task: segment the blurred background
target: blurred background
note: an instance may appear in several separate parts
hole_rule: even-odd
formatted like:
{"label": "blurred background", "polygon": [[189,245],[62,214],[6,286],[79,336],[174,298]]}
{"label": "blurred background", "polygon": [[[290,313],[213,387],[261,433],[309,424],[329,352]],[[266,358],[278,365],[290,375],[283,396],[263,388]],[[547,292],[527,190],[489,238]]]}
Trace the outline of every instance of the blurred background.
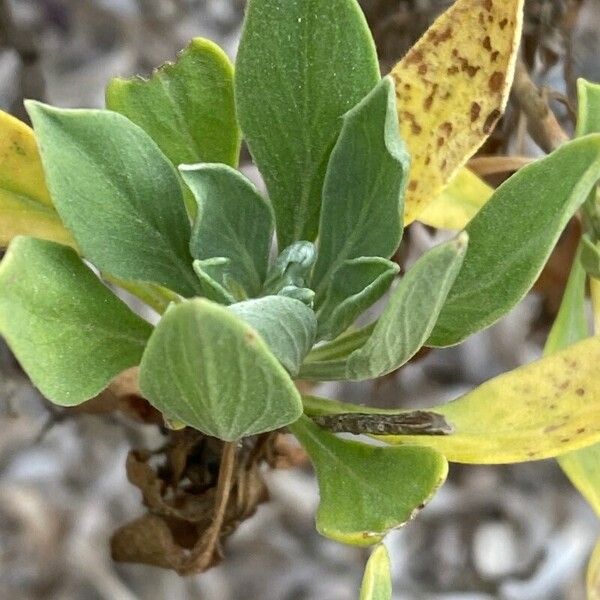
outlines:
{"label": "blurred background", "polygon": [[[356,597],[367,552],[330,542],[316,534],[313,522],[318,494],[309,466],[271,471],[265,475],[271,498],[226,541],[224,563],[202,575],[183,578],[167,570],[112,562],[109,539],[115,529],[143,513],[140,492],[126,480],[125,461],[130,448],[158,448],[164,441],[156,426],[139,424],[118,414],[98,415],[57,412],[34,390],[5,346],[0,347],[0,599],[30,600],[189,600],[344,600]],[[484,467],[452,465],[448,482],[415,521],[387,537],[393,563],[395,598],[405,600],[584,600],[585,563],[600,531],[597,519],[552,460],[512,466]],[[0,0],[0,108],[25,119],[22,98],[37,98],[62,107],[102,107],[106,82],[114,75],[149,74],[154,66],[174,58],[193,36],[215,39],[233,59],[236,52],[245,0]],[[531,296],[499,324],[456,348],[422,354],[400,371],[378,381],[361,384],[319,386],[318,393],[381,406],[428,406],[457,396],[493,376],[537,358],[560,301],[578,233],[570,226]],[[522,45],[522,63],[535,83],[552,91],[553,107],[566,130],[572,129],[573,84],[578,75],[600,82],[600,0],[526,0],[527,17]],[[362,4],[378,45],[383,73],[400,58],[439,12],[451,4],[449,0],[363,0]],[[521,103],[513,96],[505,118],[481,152],[481,156],[538,155],[542,150],[528,134]],[[415,224],[405,237],[399,260],[406,264],[438,241],[439,234]],[[511,173],[492,169],[494,184]],[[250,164],[243,165],[247,174],[257,177]]]}

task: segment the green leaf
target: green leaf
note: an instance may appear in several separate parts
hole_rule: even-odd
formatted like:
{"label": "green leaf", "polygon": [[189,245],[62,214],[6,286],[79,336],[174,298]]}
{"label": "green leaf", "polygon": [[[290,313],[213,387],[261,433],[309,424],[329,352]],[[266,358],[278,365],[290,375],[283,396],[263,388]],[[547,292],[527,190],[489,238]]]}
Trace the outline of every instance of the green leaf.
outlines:
{"label": "green leaf", "polygon": [[123,116],[109,111],[57,109],[37,102],[27,101],[27,108],[32,120],[40,148],[48,186],[57,210],[66,226],[73,234],[84,255],[103,271],[121,278],[157,283],[185,296],[193,295],[199,289],[188,247],[190,228],[176,171],[146,133]]}
{"label": "green leaf", "polygon": [[374,378],[388,373],[398,368],[408,361],[424,344],[433,328],[448,294],[459,272],[467,247],[467,236],[461,233],[456,239],[436,247],[420,258],[400,281],[366,343],[349,357],[347,367],[347,377],[354,380]]}
{"label": "green leaf", "polygon": [[317,514],[317,529],[323,535],[347,544],[366,546],[380,542],[387,532],[404,524],[429,500],[444,481],[447,474],[447,462],[441,454],[430,449],[416,446],[397,448],[374,446],[342,439],[316,426],[308,417],[302,417],[289,428],[307,451],[315,468],[318,479],[321,499]]}
{"label": "green leaf", "polygon": [[317,322],[314,312],[299,300],[279,295],[260,298],[237,303],[230,306],[230,310],[257,331],[275,356],[292,375],[296,375],[304,358],[312,347],[316,336]]}
{"label": "green leaf", "polygon": [[229,305],[234,303],[236,299],[222,283],[224,277],[223,273],[230,260],[224,257],[216,257],[211,259],[201,260],[194,260],[193,267],[195,272],[199,279],[203,296],[212,301],[220,304]]}
{"label": "green leaf", "polygon": [[225,257],[231,259],[226,272],[244,288],[249,296],[255,296],[259,294],[266,276],[273,231],[273,216],[269,205],[250,182],[239,172],[225,165],[215,164],[185,165],[180,168],[181,175],[193,194],[198,204],[198,217],[194,226],[190,244],[191,255],[197,259],[208,259],[216,257]]}
{"label": "green leaf", "polygon": [[403,197],[406,177],[409,167],[409,159],[399,133],[394,86],[390,78],[384,78],[369,95],[343,117],[343,126],[330,158],[323,189],[323,199],[319,232],[319,251],[311,286],[315,290],[317,307],[323,301],[332,275],[348,259],[371,256],[390,258],[396,250],[402,237]]}
{"label": "green leaf", "polygon": [[358,331],[316,349],[309,354],[298,376],[303,379],[324,381],[344,379],[360,380],[378,377],[397,369],[405,363],[420,349],[432,330],[449,291],[458,274],[466,252],[467,236],[464,232],[454,240],[435,247],[417,261],[395,288],[385,309],[378,321]]}
{"label": "green leaf", "polygon": [[587,276],[580,259],[583,243],[581,243],[574,259],[558,313],[547,339],[544,350],[544,355],[549,355],[585,338],[590,334],[586,316],[585,304],[586,284]]}
{"label": "green leaf", "polygon": [[356,350],[362,346],[367,341],[373,330],[375,323],[374,323],[360,329],[351,330],[332,341],[325,343],[313,348],[306,359],[305,364],[332,361],[339,359],[346,358]]}
{"label": "green leaf", "polygon": [[0,332],[33,382],[48,399],[61,406],[74,406],[96,395],[120,372],[139,363],[147,340],[152,330],[151,326],[135,314],[104,285],[70,248],[48,241],[19,236],[14,238],[0,266]]}
{"label": "green leaf", "polygon": [[600,84],[591,83],[582,78],[577,81],[578,101],[579,107],[577,125],[577,135],[582,136],[591,133],[596,133],[600,132]]}
{"label": "green leaf", "polygon": [[281,249],[298,240],[315,240],[317,233],[323,181],[329,154],[342,125],[341,117],[361,100],[379,81],[379,70],[375,47],[366,22],[356,0],[249,0],[244,27],[236,62],[236,102],[241,127],[253,157],[265,180],[276,215],[279,244]]}
{"label": "green leaf", "polygon": [[497,189],[493,196],[466,227],[469,237],[469,247],[461,270],[444,306],[432,335],[426,344],[436,347],[448,346],[459,343],[470,335],[493,324],[525,296],[537,278],[568,221],[576,210],[585,200],[600,176],[600,135],[590,135],[567,143],[547,157],[523,168]]}
{"label": "green leaf", "polygon": [[170,417],[209,435],[227,441],[231,441],[282,427],[296,420],[303,413],[299,394],[289,376],[254,329],[242,321],[228,309],[203,299],[194,299],[174,305],[167,311],[151,336],[141,362],[140,385],[143,394],[156,408]]}
{"label": "green leaf", "polygon": [[196,37],[181,53],[175,63],[167,63],[155,71],[150,79],[146,80],[139,77],[128,79],[115,78],[109,83],[106,93],[107,108],[122,114],[146,131],[175,166],[186,163],[214,162],[237,166],[240,144],[240,132],[236,121],[233,84],[233,67],[224,52],[213,42]]}
{"label": "green leaf", "polygon": [[312,268],[316,259],[316,250],[313,243],[304,241],[298,241],[289,246],[282,251],[270,269],[264,287],[264,292],[268,294],[276,294],[287,288],[293,287],[298,288],[304,288],[307,284]]}
{"label": "green leaf", "polygon": [[349,260],[342,264],[333,275],[329,284],[326,297],[318,313],[319,324],[318,337],[322,339],[334,339],[346,330],[356,319],[363,312],[385,294],[399,270],[398,264],[379,257],[362,257]]}
{"label": "green leaf", "polygon": [[360,600],[391,600],[392,596],[392,590],[391,567],[389,555],[385,546],[381,544],[374,549],[367,563],[360,591]]}
{"label": "green leaf", "polygon": [[592,276],[597,278],[600,277],[600,245],[598,242],[594,243],[588,233],[583,233],[581,240],[581,256],[580,258],[583,269]]}

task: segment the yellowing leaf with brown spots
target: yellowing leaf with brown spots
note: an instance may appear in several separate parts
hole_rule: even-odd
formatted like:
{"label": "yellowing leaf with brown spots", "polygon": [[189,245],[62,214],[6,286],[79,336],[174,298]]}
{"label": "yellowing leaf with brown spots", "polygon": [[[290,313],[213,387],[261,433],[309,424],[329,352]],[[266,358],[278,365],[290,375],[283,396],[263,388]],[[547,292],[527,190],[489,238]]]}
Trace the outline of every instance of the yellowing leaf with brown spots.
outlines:
{"label": "yellowing leaf with brown spots", "polygon": [[412,157],[411,174],[405,201],[405,224],[414,220],[439,193],[457,171],[473,155],[486,139],[504,110],[512,81],[522,24],[523,0],[457,0],[430,28],[392,71],[396,86],[401,132]]}
{"label": "yellowing leaf with brown spots", "polygon": [[427,225],[440,229],[460,230],[464,228],[491,196],[495,190],[467,168],[461,168],[447,186],[425,209],[419,216],[419,221]]}
{"label": "yellowing leaf with brown spots", "polygon": [[32,129],[22,122],[10,115],[0,111],[0,246],[7,246],[11,239],[18,235],[28,235],[74,246],[73,239],[64,227],[53,206],[46,186],[40,157]]}
{"label": "yellowing leaf with brown spots", "polygon": [[[390,444],[414,444],[435,449],[452,462],[480,464],[498,464],[528,461],[558,456],[600,441],[600,379],[597,374],[600,361],[600,335],[585,340],[544,358],[494,378],[454,401],[428,410],[442,414],[455,431],[448,435],[377,436]],[[382,410],[309,398],[305,398],[305,410],[309,415],[352,412],[392,414],[407,411]]]}

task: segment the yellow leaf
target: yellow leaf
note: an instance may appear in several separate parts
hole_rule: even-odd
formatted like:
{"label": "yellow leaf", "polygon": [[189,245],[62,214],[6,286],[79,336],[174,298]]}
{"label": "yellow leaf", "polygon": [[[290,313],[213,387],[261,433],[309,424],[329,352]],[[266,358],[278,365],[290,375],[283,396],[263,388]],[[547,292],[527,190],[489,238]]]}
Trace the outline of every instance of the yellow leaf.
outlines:
{"label": "yellow leaf", "polygon": [[63,225],[53,206],[45,182],[42,166],[33,131],[27,125],[8,114],[0,111],[0,246],[6,246],[15,235],[28,235],[67,244],[74,245],[73,239]]}
{"label": "yellow leaf", "polygon": [[[600,335],[583,340],[542,359],[494,378],[454,401],[428,410],[442,415],[453,428],[453,433],[446,435],[410,435],[376,436],[380,440],[394,445],[403,444],[426,446],[436,450],[452,462],[479,464],[500,464],[530,461],[558,456],[600,442],[600,379],[597,375],[600,362]],[[335,414],[347,412],[393,414],[406,411],[377,409],[308,397],[303,398],[306,413],[310,415]]]}
{"label": "yellow leaf", "polygon": [[587,588],[588,600],[600,600],[600,543],[599,541],[594,550],[588,566],[587,577]]}
{"label": "yellow leaf", "polygon": [[485,141],[504,110],[512,81],[522,24],[523,0],[458,0],[439,18],[391,72],[395,81],[401,132],[411,154],[412,165],[405,203],[405,219],[406,225],[417,218],[431,200],[437,196],[452,177]]}
{"label": "yellow leaf", "polygon": [[419,221],[427,225],[440,229],[447,229],[458,230],[463,229],[492,195],[493,189],[475,174],[466,168],[462,168],[456,174],[442,193],[431,202],[419,216]]}

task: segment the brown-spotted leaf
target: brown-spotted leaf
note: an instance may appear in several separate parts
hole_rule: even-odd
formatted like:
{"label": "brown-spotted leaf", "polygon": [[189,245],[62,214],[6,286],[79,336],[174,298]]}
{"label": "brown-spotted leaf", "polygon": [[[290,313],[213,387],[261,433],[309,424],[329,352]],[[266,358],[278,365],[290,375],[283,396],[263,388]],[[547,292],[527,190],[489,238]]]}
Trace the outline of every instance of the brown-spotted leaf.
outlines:
{"label": "brown-spotted leaf", "polygon": [[[453,429],[450,435],[384,435],[377,438],[392,445],[401,444],[427,446],[443,454],[450,462],[480,464],[500,464],[530,461],[558,456],[600,442],[600,380],[597,375],[600,358],[600,336],[589,338],[542,359],[495,377],[454,401],[427,410],[440,414]],[[351,412],[393,414],[406,411],[386,410],[303,397],[305,412],[311,416]]]}
{"label": "brown-spotted leaf", "polygon": [[419,41],[393,69],[402,135],[408,146],[412,160],[411,172],[405,203],[405,220],[407,224],[414,220],[484,142],[504,110],[512,81],[522,24],[523,0],[458,0],[439,17]]}

